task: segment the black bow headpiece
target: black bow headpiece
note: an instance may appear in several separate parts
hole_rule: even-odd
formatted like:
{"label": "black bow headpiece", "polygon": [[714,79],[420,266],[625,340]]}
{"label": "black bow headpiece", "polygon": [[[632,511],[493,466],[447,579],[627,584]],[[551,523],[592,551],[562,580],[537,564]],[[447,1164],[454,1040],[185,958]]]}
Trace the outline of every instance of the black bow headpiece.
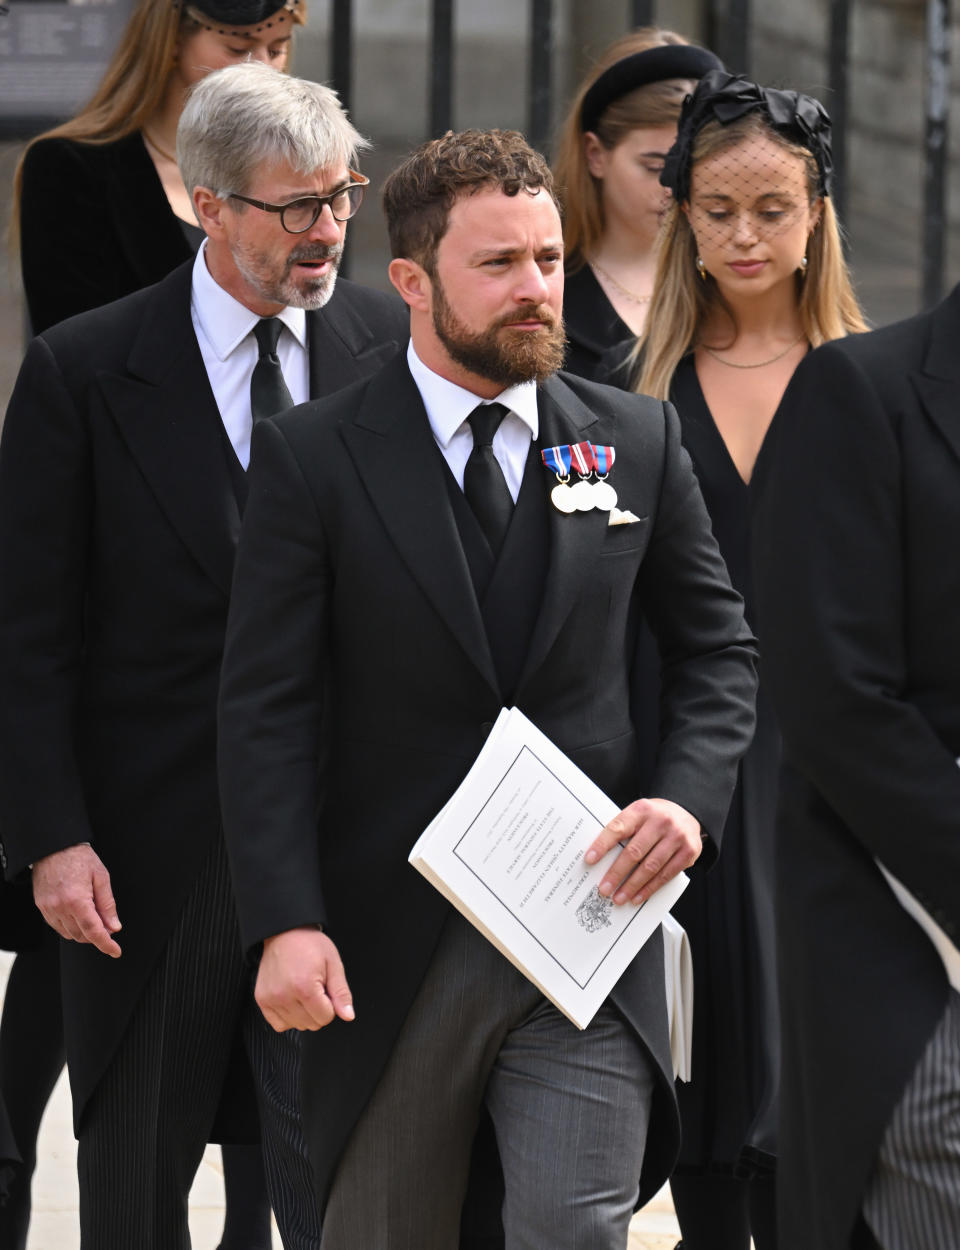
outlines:
{"label": "black bow headpiece", "polygon": [[692,147],[697,134],[710,120],[726,125],[753,111],[761,111],[775,131],[809,150],[815,158],[819,172],[818,195],[829,195],[833,169],[830,118],[823,106],[813,97],[797,92],[762,87],[742,76],[730,74],[723,70],[714,70],[703,77],[692,94],[684,102],[675,143],[667,155],[659,182],[671,190],[675,199],[681,203],[689,198]]}

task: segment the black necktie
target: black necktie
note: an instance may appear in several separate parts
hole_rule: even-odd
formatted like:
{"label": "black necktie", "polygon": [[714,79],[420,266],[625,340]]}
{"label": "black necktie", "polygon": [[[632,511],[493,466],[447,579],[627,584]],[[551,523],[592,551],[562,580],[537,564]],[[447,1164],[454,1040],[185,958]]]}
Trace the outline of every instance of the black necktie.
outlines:
{"label": "black necktie", "polygon": [[258,322],[253,330],[259,349],[259,358],[251,376],[250,393],[253,424],[293,406],[293,401],[285,383],[279,359],[276,350],[282,324],[277,318],[265,318]]}
{"label": "black necktie", "polygon": [[495,555],[499,553],[513,514],[514,504],[502,470],[493,452],[492,439],[508,410],[502,403],[480,404],[467,418],[473,435],[474,444],[464,470],[464,493]]}

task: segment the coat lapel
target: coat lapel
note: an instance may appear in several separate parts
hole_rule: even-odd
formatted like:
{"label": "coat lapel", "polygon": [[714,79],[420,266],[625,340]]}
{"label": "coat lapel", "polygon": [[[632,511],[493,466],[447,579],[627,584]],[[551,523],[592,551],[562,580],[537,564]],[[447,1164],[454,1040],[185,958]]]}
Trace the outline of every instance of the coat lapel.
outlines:
{"label": "coat lapel", "polygon": [[399,355],[372,379],[353,423],[342,426],[342,434],[357,471],[394,544],[423,591],[491,688],[499,689],[493,659],[444,479],[445,465],[431,433],[424,407],[403,355]]}
{"label": "coat lapel", "polygon": [[[549,504],[549,492],[556,483],[546,469],[538,465],[537,470],[542,474],[543,506],[548,508],[550,521],[550,551],[544,598],[518,689],[522,687],[547,657],[572,606],[581,592],[602,546],[608,521],[608,514],[599,510],[565,515]],[[541,389],[539,400],[540,428],[538,442],[540,448],[586,441],[598,443],[610,442],[610,431],[604,429],[598,416],[585,406],[560,378],[552,377]]]}
{"label": "coat lapel", "polygon": [[229,596],[240,516],[226,461],[222,425],[192,325],[190,310],[192,261],[173,272],[155,291],[128,359],[126,375],[102,374],[98,380],[101,392],[127,446],[174,529],[211,579]]}
{"label": "coat lapel", "polygon": [[960,382],[960,356],[957,346],[960,341],[960,288],[958,288],[932,313],[930,342],[922,371],[911,375],[911,379],[925,410],[960,461],[960,404],[956,401]]}
{"label": "coat lapel", "polygon": [[340,279],[334,298],[321,309],[307,314],[310,372],[310,397],[316,398],[331,394],[355,382],[359,377],[372,373],[396,353],[396,343],[376,338],[368,325],[345,296],[350,284]]}

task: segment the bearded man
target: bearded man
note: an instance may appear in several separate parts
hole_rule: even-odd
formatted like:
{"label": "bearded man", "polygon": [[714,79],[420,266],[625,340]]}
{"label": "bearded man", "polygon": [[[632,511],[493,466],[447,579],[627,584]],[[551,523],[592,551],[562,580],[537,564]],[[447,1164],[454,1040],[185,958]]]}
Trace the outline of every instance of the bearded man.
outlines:
{"label": "bearded man", "polygon": [[[187,1194],[235,1065],[235,1045],[242,1032],[262,1090],[269,1189],[287,1248],[317,1250],[319,1232],[308,1162],[297,1141],[298,1047],[267,1030],[254,1006],[239,940],[222,835],[215,769],[216,698],[236,540],[244,507],[251,426],[259,419],[376,371],[408,337],[401,301],[336,280],[347,220],[359,206],[366,180],[352,169],[362,141],[330,90],[248,63],[213,73],[195,88],[180,121],[177,154],[206,240],[197,257],[158,285],[49,329],[31,344],[10,404],[0,448],[0,813],[8,876],[32,866],[35,901],[61,938],[65,1027],[79,1154],[83,1250],[188,1250]],[[236,1114],[219,1122],[227,1141],[250,1131]]]}
{"label": "bearded man", "polygon": [[[555,374],[564,354],[562,229],[548,166],[516,133],[469,131],[427,143],[389,177],[383,194],[393,253],[389,276],[410,310],[411,346],[372,378],[257,427],[221,690],[221,795],[244,943],[264,945],[255,996],[275,1029],[304,1029],[304,1119],[324,1215],[322,1250],[456,1250],[473,1137],[481,1112],[493,1121],[505,1179],[503,1222],[507,1248],[624,1250],[631,1211],[668,1175],[678,1140],[659,932],[638,955],[587,1029],[580,1032],[406,863],[411,844],[466,774],[502,705],[516,704],[624,808],[593,844],[596,857],[622,842],[600,888],[620,906],[635,906],[697,858],[722,826],[740,755],[752,734],[755,648],[720,557],[670,405]],[[629,697],[640,613],[654,626],[664,656],[663,737],[650,797],[641,799]],[[542,450],[583,466],[587,509],[557,510]],[[585,469],[596,457],[606,490]]]}

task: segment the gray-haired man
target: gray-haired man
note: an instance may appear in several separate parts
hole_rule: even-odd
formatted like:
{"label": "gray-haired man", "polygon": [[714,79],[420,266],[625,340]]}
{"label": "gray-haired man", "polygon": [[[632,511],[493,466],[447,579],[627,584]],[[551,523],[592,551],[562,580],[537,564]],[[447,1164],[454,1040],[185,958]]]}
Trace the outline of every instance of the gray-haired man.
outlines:
{"label": "gray-haired man", "polygon": [[[186,1198],[203,1149],[226,1093],[241,1032],[260,1080],[274,1204],[287,1247],[316,1247],[318,1234],[309,1188],[297,1181],[296,1047],[265,1028],[252,1004],[240,949],[220,828],[215,769],[215,704],[234,552],[243,506],[251,424],[284,406],[331,392],[377,369],[407,336],[400,302],[336,279],[346,220],[358,207],[365,180],[351,170],[361,141],[330,90],[252,64],[213,73],[197,86],[181,120],[177,154],[207,241],[196,259],[156,286],[57,326],[31,343],[8,411],[0,453],[0,812],[8,874],[33,866],[35,899],[63,939],[64,1006],[79,1155],[83,1250],[187,1250]],[[239,1127],[220,1116],[224,1136]]]}

